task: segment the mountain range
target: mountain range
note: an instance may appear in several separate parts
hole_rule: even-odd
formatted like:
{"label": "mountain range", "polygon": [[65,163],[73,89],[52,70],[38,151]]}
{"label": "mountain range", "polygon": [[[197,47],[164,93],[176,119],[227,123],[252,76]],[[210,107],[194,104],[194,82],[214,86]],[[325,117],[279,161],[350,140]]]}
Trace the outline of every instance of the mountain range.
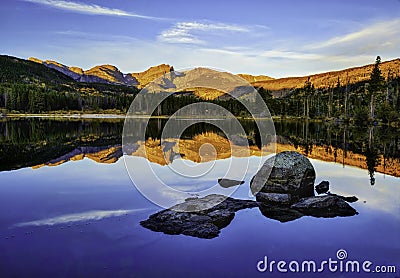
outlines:
{"label": "mountain range", "polygon": [[[332,88],[336,86],[339,81],[342,86],[348,84],[349,85],[369,80],[374,64],[369,64],[362,66],[354,67],[337,71],[333,71],[298,77],[288,77],[276,79],[257,81],[250,83],[255,87],[262,87],[265,89],[272,91],[275,97],[280,97],[286,95],[287,93],[295,88],[299,88],[303,86],[308,79],[313,83],[314,87],[318,89],[325,88]],[[400,59],[398,58],[389,61],[381,62],[380,69],[385,80],[389,75],[393,78],[400,77]]]}
{"label": "mountain range", "polygon": [[[157,78],[165,74],[174,70],[173,66],[165,64],[154,66],[142,72],[122,73],[116,66],[110,65],[99,65],[87,70],[73,66],[67,66],[55,61],[49,60],[41,61],[43,60],[31,57],[28,60],[41,64],[58,71],[78,82],[97,83],[131,86],[142,88]],[[261,87],[272,92],[275,97],[281,97],[285,95],[293,89],[302,87],[309,78],[316,88],[323,88],[334,87],[339,81],[342,85],[347,84],[352,84],[368,80],[374,64],[367,65],[340,70],[298,77],[273,78],[266,75],[260,75],[256,76],[248,74],[237,74],[255,87]],[[394,77],[400,76],[400,58],[384,62],[383,61],[380,68],[384,77],[391,75]],[[213,99],[221,94],[208,90],[203,93],[194,90],[196,95],[208,99]]]}
{"label": "mountain range", "polygon": [[145,71],[136,73],[122,73],[116,66],[105,64],[107,65],[99,65],[87,70],[83,70],[82,68],[73,66],[67,66],[55,61],[49,60],[43,61],[34,57],[30,57],[28,60],[41,64],[58,71],[68,76],[78,82],[95,83],[100,83],[120,85],[131,86],[136,86],[140,88],[145,86],[150,82],[168,72],[173,71],[173,67],[163,64],[152,67]]}

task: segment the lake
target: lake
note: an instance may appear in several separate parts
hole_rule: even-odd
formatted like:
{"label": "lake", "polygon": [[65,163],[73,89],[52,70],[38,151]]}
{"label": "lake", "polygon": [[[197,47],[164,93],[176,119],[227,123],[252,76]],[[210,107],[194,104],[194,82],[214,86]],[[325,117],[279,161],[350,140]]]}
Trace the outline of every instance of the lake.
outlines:
{"label": "lake", "polygon": [[[140,223],[151,215],[163,209],[146,198],[133,183],[132,179],[151,193],[156,192],[155,181],[146,173],[148,166],[158,178],[183,194],[165,197],[171,205],[181,202],[184,198],[217,186],[217,179],[226,174],[228,167],[234,170],[226,177],[243,178],[244,184],[228,189],[218,188],[219,194],[229,193],[235,199],[255,200],[249,191],[249,183],[266,157],[261,151],[264,147],[254,121],[240,121],[247,135],[240,135],[233,143],[225,137],[222,131],[211,123],[195,124],[186,129],[177,143],[174,137],[162,142],[161,135],[167,119],[151,119],[148,124],[142,119],[134,120],[138,138],[132,135],[135,146],[128,155],[121,146],[124,121],[117,119],[80,119],[58,120],[36,118],[32,119],[2,119],[0,125],[0,277],[244,277],[286,275],[277,270],[260,272],[256,265],[267,257],[269,261],[316,261],[318,266],[322,261],[331,259],[339,261],[337,250],[345,251],[347,260],[372,262],[371,270],[380,265],[382,270],[388,270],[390,266],[396,266],[396,273],[380,273],[378,277],[400,277],[400,131],[389,127],[352,127],[321,122],[275,121],[276,139],[276,151],[295,150],[309,157],[316,171],[316,184],[327,179],[333,193],[345,196],[356,196],[359,200],[351,205],[359,213],[353,216],[328,218],[307,216],[285,222],[266,216],[256,207],[237,211],[233,220],[215,238],[207,239],[183,235],[170,235],[145,229]],[[369,273],[332,272],[326,269],[321,273],[297,273],[298,277],[321,276],[349,277],[378,275]],[[181,174],[175,176],[172,172],[190,168],[194,172],[203,167],[206,173],[193,179]],[[242,166],[246,165],[244,175],[239,175]],[[145,133],[145,141],[138,136]],[[174,125],[179,125],[184,120],[178,120]],[[250,150],[248,155],[242,148]]]}

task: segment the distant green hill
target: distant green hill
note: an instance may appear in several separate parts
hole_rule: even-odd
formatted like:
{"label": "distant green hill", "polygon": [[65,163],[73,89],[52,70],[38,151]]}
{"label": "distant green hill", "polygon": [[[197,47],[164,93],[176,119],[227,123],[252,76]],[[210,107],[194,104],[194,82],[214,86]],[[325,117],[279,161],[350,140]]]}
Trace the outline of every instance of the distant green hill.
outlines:
{"label": "distant green hill", "polygon": [[49,68],[44,65],[40,64],[30,61],[10,56],[4,55],[0,55],[0,83],[11,83],[9,82],[17,83],[43,83],[41,82],[48,83],[57,84],[74,83],[73,79],[65,75],[60,72],[53,69]]}
{"label": "distant green hill", "polygon": [[64,111],[101,112],[108,109],[112,113],[125,113],[134,97],[139,90],[135,87],[120,86],[108,84],[90,83],[77,82],[61,72],[38,63],[10,56],[0,55],[0,112],[13,113],[44,113],[56,111]]}

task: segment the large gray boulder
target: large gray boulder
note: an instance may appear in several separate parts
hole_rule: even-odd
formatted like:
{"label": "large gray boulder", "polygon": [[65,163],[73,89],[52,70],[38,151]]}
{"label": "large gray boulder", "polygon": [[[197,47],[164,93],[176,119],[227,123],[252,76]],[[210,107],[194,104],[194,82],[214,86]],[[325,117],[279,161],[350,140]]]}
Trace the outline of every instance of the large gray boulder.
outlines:
{"label": "large gray boulder", "polygon": [[291,200],[295,201],[301,198],[314,196],[314,191],[315,171],[309,159],[297,152],[291,151],[284,151],[266,160],[264,164],[252,179],[250,184],[251,192],[255,195],[259,192],[271,193],[288,194],[291,196]]}

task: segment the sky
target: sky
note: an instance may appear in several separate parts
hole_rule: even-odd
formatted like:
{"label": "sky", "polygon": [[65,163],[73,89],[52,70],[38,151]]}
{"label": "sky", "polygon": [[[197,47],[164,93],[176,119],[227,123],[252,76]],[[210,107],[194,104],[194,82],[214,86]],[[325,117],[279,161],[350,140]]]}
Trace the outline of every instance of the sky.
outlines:
{"label": "sky", "polygon": [[164,63],[172,65],[177,70],[198,67],[209,67],[235,73],[263,74],[275,77],[299,76],[373,63],[378,54],[385,61],[400,57],[400,0],[343,0],[329,1],[317,0],[291,1],[287,0],[269,1],[265,0],[231,1],[205,0],[199,1],[103,0],[2,0],[0,7],[0,53],[22,58],[35,57],[45,60],[55,60],[69,66],[77,66],[87,69],[99,64],[113,64],[125,73],[142,71],[152,66]]}

